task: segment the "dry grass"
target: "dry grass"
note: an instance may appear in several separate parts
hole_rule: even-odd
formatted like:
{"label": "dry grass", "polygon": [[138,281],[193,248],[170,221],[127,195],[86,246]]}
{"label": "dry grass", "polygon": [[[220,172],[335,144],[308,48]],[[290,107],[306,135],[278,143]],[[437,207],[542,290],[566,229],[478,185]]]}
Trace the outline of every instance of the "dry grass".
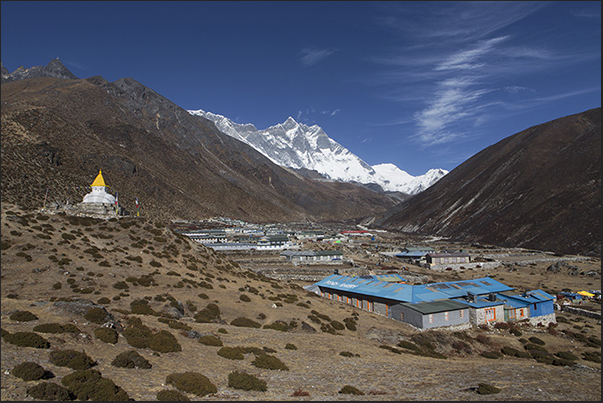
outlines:
{"label": "dry grass", "polygon": [[[65,217],[53,216],[42,220],[13,206],[2,204],[2,329],[9,332],[28,331],[43,323],[76,324],[81,333],[43,333],[51,345],[49,350],[14,346],[3,339],[1,360],[2,400],[31,400],[25,390],[40,381],[24,381],[10,374],[12,367],[27,361],[35,362],[55,375],[49,382],[58,382],[73,370],[53,365],[49,359],[50,351],[71,349],[85,352],[98,363],[94,368],[123,388],[133,400],[155,400],[159,391],[172,388],[166,384],[167,375],[189,371],[203,373],[217,388],[217,393],[201,397],[185,393],[191,400],[589,400],[600,400],[600,364],[579,359],[576,367],[559,367],[507,356],[496,360],[480,357],[479,353],[507,346],[523,350],[522,343],[506,329],[472,330],[458,334],[448,331],[419,332],[407,325],[345,305],[319,298],[299,288],[302,282],[286,283],[264,278],[241,268],[223,256],[194,245],[144,219],[124,228],[124,222],[93,222],[86,226],[71,224]],[[126,326],[130,317],[137,317],[154,332],[170,331],[183,349],[179,352],[158,353],[150,349],[136,349],[153,366],[149,369],[118,368],[110,364],[118,354],[134,349],[121,334],[115,346],[96,339],[93,332],[101,325],[86,320],[83,314],[58,309],[53,303],[62,298],[108,299],[103,305],[119,325]],[[564,336],[563,329],[601,337],[600,322],[564,313],[567,323],[558,323],[556,336],[541,328],[521,328],[523,338],[538,336],[550,352],[569,351],[578,356],[587,351],[600,351]],[[290,369],[286,371],[259,368],[253,365],[256,353],[246,353],[243,360],[230,360],[217,355],[218,347],[198,343],[198,335],[218,336],[225,346],[262,350],[266,348]],[[583,276],[549,275],[543,267],[530,267],[513,272],[493,274],[505,278],[504,282],[512,286],[542,282],[551,287],[561,287],[568,282],[581,281],[584,288],[594,279]],[[378,346],[396,347],[400,340],[414,341],[418,334],[428,339],[446,359],[429,358],[403,352],[398,354]],[[356,332],[345,328],[333,335],[324,332],[307,317],[313,310],[341,323],[355,312],[359,313]],[[266,392],[233,389],[228,386],[228,374],[234,371],[246,372],[268,383]],[[288,331],[232,326],[229,322],[238,317],[245,317],[265,325],[279,321],[298,324]],[[211,303],[219,305],[221,321],[197,324],[190,308],[194,305],[197,312]],[[145,299],[156,314],[131,315],[131,302]],[[279,308],[272,308],[272,297],[280,294],[295,295],[303,305],[283,302]],[[31,311],[38,320],[19,322],[8,318],[16,310]],[[474,392],[480,382],[502,389],[491,398]],[[162,320],[168,313],[181,317],[178,321],[191,327],[191,331],[173,328],[173,322]],[[258,290],[258,294],[246,292],[251,302],[241,302],[239,289],[248,285]],[[46,232],[50,239],[37,238],[42,223],[51,224],[56,230]],[[338,393],[347,384],[366,393],[358,396]],[[151,274],[154,284],[135,284],[126,278],[137,278]],[[49,259],[50,255],[71,260],[69,264],[61,265]],[[77,238],[62,244],[62,233],[73,233]],[[95,246],[102,260],[82,251]],[[142,239],[148,241],[141,249],[130,245]],[[479,334],[487,336],[488,346],[476,340]],[[463,341],[468,349],[454,349],[455,342]],[[116,282],[126,282],[128,289],[113,288]],[[94,290],[86,295],[75,291],[87,288]],[[32,261],[19,256],[18,252],[28,253]],[[109,267],[98,266],[100,261],[108,261]],[[353,353],[353,357],[341,356],[342,351]],[[161,267],[150,266],[152,260],[161,263]],[[525,274],[527,269],[537,271],[536,275]],[[159,229],[162,242],[154,240]],[[141,257],[141,263],[125,257]],[[491,273],[461,273],[483,276]],[[75,279],[73,289],[66,279]],[[107,240],[98,234],[113,235]],[[203,281],[212,288],[198,286]],[[63,283],[61,288],[52,287],[58,282]],[[297,349],[285,348],[292,343]]]}

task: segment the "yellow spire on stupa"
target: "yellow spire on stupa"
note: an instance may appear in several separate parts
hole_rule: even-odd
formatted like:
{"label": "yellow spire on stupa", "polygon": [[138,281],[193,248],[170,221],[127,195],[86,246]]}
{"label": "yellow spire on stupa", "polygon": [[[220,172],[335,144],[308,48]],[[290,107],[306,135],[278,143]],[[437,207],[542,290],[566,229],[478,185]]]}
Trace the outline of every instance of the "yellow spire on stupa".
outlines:
{"label": "yellow spire on stupa", "polygon": [[107,186],[102,175],[102,170],[99,169],[99,173],[94,181],[91,185],[93,187],[97,187],[95,186],[102,187],[107,187]]}

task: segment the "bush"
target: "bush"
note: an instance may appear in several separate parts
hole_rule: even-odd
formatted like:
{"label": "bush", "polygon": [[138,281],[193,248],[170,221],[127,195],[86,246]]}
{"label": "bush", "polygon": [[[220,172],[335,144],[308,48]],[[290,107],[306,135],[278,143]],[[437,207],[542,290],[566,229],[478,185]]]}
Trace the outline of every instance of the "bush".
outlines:
{"label": "bush", "polygon": [[274,356],[271,356],[267,354],[260,354],[252,361],[252,365],[257,366],[255,367],[273,370],[284,370],[288,371],[289,369],[280,359]]}
{"label": "bush", "polygon": [[298,349],[295,345],[291,343],[287,343],[285,346],[285,349],[293,350],[297,350]]}
{"label": "bush", "polygon": [[234,326],[241,327],[260,328],[261,324],[250,319],[243,317],[239,317],[232,320],[230,324]]}
{"label": "bush", "polygon": [[163,353],[170,352],[177,352],[182,351],[181,345],[178,342],[174,335],[168,331],[162,330],[153,335],[150,340],[149,344],[149,348],[155,351]]}
{"label": "bush", "polygon": [[289,325],[286,323],[282,321],[276,321],[275,323],[269,324],[263,326],[264,329],[271,329],[283,332],[287,332],[289,329]]}
{"label": "bush", "polygon": [[99,371],[92,369],[86,370],[79,370],[67,375],[62,379],[61,383],[68,388],[70,392],[74,394],[77,400],[113,401],[130,401],[128,394],[122,388],[118,386],[111,380],[103,377]]}
{"label": "bush", "polygon": [[251,301],[250,297],[245,294],[241,294],[239,298],[241,301],[245,302],[249,302]]}
{"label": "bush", "polygon": [[480,355],[486,358],[493,359],[497,359],[502,358],[503,354],[501,352],[497,351],[484,351],[486,352],[482,352]]}
{"label": "bush", "polygon": [[544,344],[545,346],[545,342],[539,338],[534,336],[528,338],[529,341],[537,345],[543,346]]}
{"label": "bush", "polygon": [[220,320],[220,311],[219,306],[213,303],[209,303],[206,307],[195,314],[194,317],[195,321],[199,323],[210,323],[216,320]]}
{"label": "bush", "polygon": [[509,332],[514,335],[518,337],[522,336],[522,332],[519,330],[515,328],[511,328],[510,330],[509,328]]}
{"label": "bush", "polygon": [[42,348],[47,349],[50,347],[50,343],[45,339],[41,336],[36,333],[32,332],[20,332],[10,333],[6,332],[3,336],[6,341],[10,343],[18,346],[25,347]]}
{"label": "bush", "polygon": [[91,322],[98,324],[103,324],[109,315],[105,309],[100,307],[93,307],[88,310],[84,316],[84,318]]}
{"label": "bush", "polygon": [[335,320],[332,320],[330,323],[332,327],[336,330],[344,330],[345,328],[344,324]]}
{"label": "bush", "polygon": [[18,310],[11,314],[9,317],[11,320],[23,322],[37,320],[38,318],[37,316],[29,311],[24,311]]}
{"label": "bush", "polygon": [[42,324],[38,325],[33,328],[33,331],[37,332],[46,333],[64,333],[65,331],[62,325],[61,325],[57,323],[49,323],[45,324]]}
{"label": "bush", "polygon": [[168,375],[166,379],[166,384],[170,384],[182,391],[200,396],[204,396],[208,394],[217,392],[217,387],[205,376],[199,373],[193,372],[185,372],[183,373],[176,373]]}
{"label": "bush", "polygon": [[405,340],[401,340],[397,345],[397,346],[410,350],[415,351],[419,351],[420,349],[420,347],[411,342]]}
{"label": "bush", "polygon": [[228,359],[237,360],[243,360],[244,358],[243,352],[241,348],[239,347],[223,347],[217,351],[218,355]]}
{"label": "bush", "polygon": [[249,390],[262,391],[267,391],[267,382],[247,373],[236,371],[232,371],[228,376],[228,386],[235,389],[239,389],[249,391]]}
{"label": "bush", "polygon": [[364,395],[364,392],[350,385],[346,385],[337,393],[343,394],[362,395]]}
{"label": "bush", "polygon": [[601,357],[599,352],[593,351],[587,351],[582,353],[582,358],[585,360],[597,363],[601,363]]}
{"label": "bush", "polygon": [[131,350],[119,354],[111,363],[112,366],[123,368],[135,368],[148,369],[152,368],[152,364],[138,353],[136,350]]}
{"label": "bush", "polygon": [[199,338],[198,342],[205,345],[210,346],[216,346],[220,347],[223,346],[223,343],[219,338],[212,335],[204,335]]}
{"label": "bush", "polygon": [[58,350],[56,351],[51,351],[49,359],[51,363],[58,366],[67,367],[76,370],[86,370],[97,364],[96,362],[84,352],[81,352],[73,350]]}
{"label": "bush", "polygon": [[43,367],[38,364],[34,362],[24,362],[17,365],[11,370],[11,374],[25,381],[29,381],[42,379],[46,372]]}
{"label": "bush", "polygon": [[47,401],[64,401],[73,400],[75,397],[68,389],[62,386],[52,382],[42,382],[38,384],[27,389],[27,394],[33,398],[38,400]]}
{"label": "bush", "polygon": [[149,315],[159,315],[148,305],[148,301],[144,300],[135,300],[130,303],[130,306],[132,314]]}
{"label": "bush", "polygon": [[190,399],[186,396],[179,392],[175,390],[162,390],[158,392],[157,391],[156,400],[159,401],[190,401]]}
{"label": "bush", "polygon": [[500,389],[494,386],[487,384],[483,383],[479,383],[476,392],[481,395],[493,394],[497,394],[501,391]]}
{"label": "bush", "polygon": [[96,338],[106,343],[112,344],[116,344],[118,341],[118,334],[116,330],[111,328],[110,328],[101,327],[94,330],[94,334]]}
{"label": "bush", "polygon": [[578,360],[579,357],[570,352],[560,351],[561,352],[554,353],[554,355],[562,359],[574,361]]}
{"label": "bush", "polygon": [[103,297],[101,298],[96,302],[99,304],[101,304],[106,305],[111,303],[109,302],[111,302],[109,298]]}

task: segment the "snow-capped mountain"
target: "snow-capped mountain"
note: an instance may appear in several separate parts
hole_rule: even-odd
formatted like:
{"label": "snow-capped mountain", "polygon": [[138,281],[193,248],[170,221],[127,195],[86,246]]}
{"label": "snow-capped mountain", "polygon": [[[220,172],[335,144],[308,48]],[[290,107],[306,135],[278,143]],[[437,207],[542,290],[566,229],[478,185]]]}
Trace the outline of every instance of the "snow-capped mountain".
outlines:
{"label": "snow-capped mountain", "polygon": [[434,183],[449,171],[441,169],[432,169],[423,175],[415,177],[402,170],[390,163],[371,166],[332,139],[317,125],[309,126],[296,122],[291,116],[284,122],[259,131],[253,124],[238,124],[223,116],[201,110],[188,110],[193,115],[200,116],[214,122],[219,130],[251,146],[278,165],[290,168],[315,170],[329,179],[366,184],[379,184],[384,191],[397,191],[412,195],[421,192]]}

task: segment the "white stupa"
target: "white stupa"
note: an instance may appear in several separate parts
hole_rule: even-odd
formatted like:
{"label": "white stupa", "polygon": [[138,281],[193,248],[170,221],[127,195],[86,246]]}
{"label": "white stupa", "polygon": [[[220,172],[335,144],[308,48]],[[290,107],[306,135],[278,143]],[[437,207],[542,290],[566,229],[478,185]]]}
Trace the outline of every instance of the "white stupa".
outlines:
{"label": "white stupa", "polygon": [[108,204],[112,206],[116,205],[116,198],[112,195],[106,192],[106,188],[107,186],[102,175],[102,170],[99,170],[99,173],[91,185],[92,191],[84,196],[82,203],[97,203]]}

